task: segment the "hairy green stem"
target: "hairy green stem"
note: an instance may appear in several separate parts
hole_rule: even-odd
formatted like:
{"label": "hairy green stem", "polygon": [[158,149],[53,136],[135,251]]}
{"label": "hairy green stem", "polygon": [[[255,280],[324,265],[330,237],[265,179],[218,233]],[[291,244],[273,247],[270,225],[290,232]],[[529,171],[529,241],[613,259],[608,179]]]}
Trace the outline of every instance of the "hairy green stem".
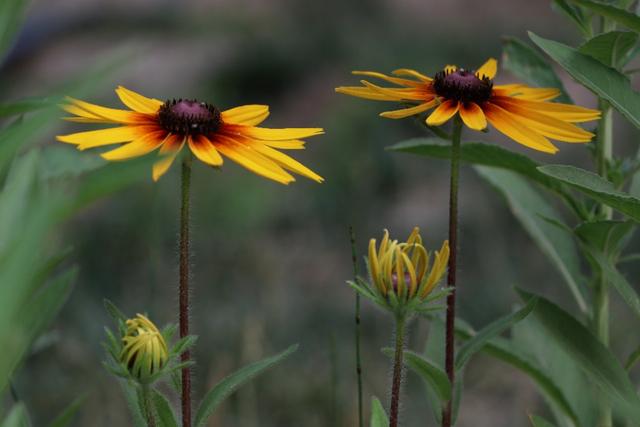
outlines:
{"label": "hairy green stem", "polygon": [[[599,271],[599,278],[594,289],[594,293],[593,322],[596,335],[603,344],[608,347],[609,343],[609,295],[607,278],[605,272]],[[608,175],[608,165],[612,157],[612,110],[610,105],[602,99],[599,104],[602,115],[598,127],[597,152],[597,162],[598,174],[606,180]],[[605,399],[601,399],[600,412],[598,425],[604,427],[612,427],[612,418],[611,409]],[[603,204],[600,207],[601,216],[605,219],[611,219],[613,213],[610,207]]]}
{"label": "hairy green stem", "polygon": [[[445,368],[450,382],[453,386],[455,379],[455,314],[456,294],[457,290],[456,285],[457,253],[458,245],[457,241],[458,221],[458,198],[460,151],[462,128],[462,122],[459,116],[455,116],[452,135],[450,182],[449,219],[449,237],[450,255],[448,265],[448,272],[447,285],[451,288],[451,292],[447,297],[445,351]],[[442,427],[452,427],[452,399],[449,399],[443,411],[442,420]]]}
{"label": "hairy green stem", "polygon": [[405,329],[406,319],[405,315],[396,315],[395,346],[394,362],[391,395],[391,399],[389,421],[389,427],[397,427],[399,419],[399,407],[403,369],[403,359],[405,340]]}
{"label": "hairy green stem", "polygon": [[[189,287],[189,248],[190,244],[189,231],[189,221],[191,169],[191,153],[182,161],[181,186],[181,204],[180,227],[179,258],[179,323],[180,339],[189,335],[189,316],[190,312],[189,297],[190,292]],[[191,427],[191,368],[188,366],[182,369],[182,384],[181,397],[182,423],[183,427]],[[187,362],[190,360],[190,350],[185,350],[181,356],[181,362]]]}
{"label": "hairy green stem", "polygon": [[152,401],[151,396],[151,390],[149,384],[144,384],[141,391],[142,397],[142,402],[144,416],[148,427],[156,427],[156,423]]}
{"label": "hairy green stem", "polygon": [[[360,326],[361,322],[360,313],[360,296],[358,292],[355,292],[355,329],[354,333],[355,347],[355,357],[357,384],[358,416],[358,427],[364,427],[363,407],[362,378],[361,351],[361,335]],[[349,230],[351,246],[352,259],[354,275],[354,280],[357,280],[358,274],[357,259],[355,233],[352,226],[349,226]]]}

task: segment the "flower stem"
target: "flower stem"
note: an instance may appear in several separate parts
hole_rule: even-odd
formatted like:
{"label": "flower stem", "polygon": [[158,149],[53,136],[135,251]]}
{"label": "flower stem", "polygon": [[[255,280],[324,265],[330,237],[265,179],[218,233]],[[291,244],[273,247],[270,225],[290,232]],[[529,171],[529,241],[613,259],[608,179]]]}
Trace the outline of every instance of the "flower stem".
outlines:
{"label": "flower stem", "polygon": [[396,315],[395,348],[394,364],[391,394],[391,398],[389,422],[389,427],[397,427],[399,418],[399,406],[403,368],[403,358],[405,339],[405,324],[406,320],[405,315]]}
{"label": "flower stem", "polygon": [[144,411],[144,416],[146,420],[148,427],[156,427],[156,424],[154,412],[152,404],[150,388],[148,384],[144,384],[141,391],[142,397],[142,403]]}
{"label": "flower stem", "polygon": [[[360,296],[358,292],[355,292],[355,332],[354,336],[355,344],[355,349],[357,385],[358,411],[358,427],[364,427],[363,409],[362,400],[362,376],[361,353],[361,349],[360,345],[361,337],[360,325],[361,321],[360,314]],[[355,233],[352,226],[349,226],[349,230],[351,246],[354,275],[354,280],[357,280],[358,274],[357,259]]]}
{"label": "flower stem", "polygon": [[[190,244],[189,235],[189,221],[191,166],[191,153],[182,161],[181,187],[180,241],[179,246],[180,259],[179,257],[179,321],[180,339],[189,335],[189,314],[190,310],[189,301],[189,248]],[[191,368],[188,366],[182,369],[182,392],[181,397],[182,423],[183,427],[191,427]],[[186,362],[190,360],[190,350],[185,350],[181,356],[181,361]]]}
{"label": "flower stem", "polygon": [[[605,272],[601,271],[599,273],[600,277],[596,284],[594,291],[594,297],[593,318],[596,335],[603,344],[608,347],[609,343],[609,295],[607,278]],[[606,180],[608,164],[612,157],[612,110],[610,105],[606,101],[600,100],[600,108],[602,115],[598,127],[597,156],[597,162],[598,174]],[[612,427],[612,416],[610,406],[606,403],[606,399],[601,399],[600,412],[598,425],[604,427]],[[608,206],[601,204],[600,211],[603,217],[608,220],[612,218],[613,214],[612,209]]]}
{"label": "flower stem", "polygon": [[[456,283],[457,254],[458,208],[459,168],[462,126],[462,122],[459,116],[456,115],[453,126],[451,153],[450,180],[449,221],[449,235],[450,255],[448,265],[448,273],[447,284],[451,291],[447,298],[446,321],[445,366],[446,371],[451,385],[453,386],[455,379],[455,370],[454,366],[455,358],[455,325]],[[452,427],[452,397],[447,403],[443,411],[442,422],[442,427]]]}

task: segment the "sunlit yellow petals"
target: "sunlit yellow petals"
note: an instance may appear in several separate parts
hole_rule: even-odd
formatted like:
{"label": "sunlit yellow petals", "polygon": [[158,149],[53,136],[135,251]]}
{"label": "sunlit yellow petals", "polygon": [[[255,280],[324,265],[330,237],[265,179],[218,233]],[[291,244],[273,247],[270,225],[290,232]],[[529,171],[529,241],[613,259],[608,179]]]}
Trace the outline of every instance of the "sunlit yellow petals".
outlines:
{"label": "sunlit yellow petals", "polygon": [[116,90],[116,92],[121,101],[128,107],[134,111],[146,114],[155,114],[163,104],[163,102],[159,100],[145,97],[120,85]]}
{"label": "sunlit yellow petals", "polygon": [[380,245],[378,254],[378,258],[381,258],[386,251],[389,244],[389,233],[387,229],[385,229],[383,233],[383,238]]}
{"label": "sunlit yellow petals", "polygon": [[261,141],[263,144],[273,148],[281,149],[294,150],[305,149],[305,140],[283,140],[281,141]]}
{"label": "sunlit yellow petals", "polygon": [[432,108],[437,104],[437,101],[434,99],[430,101],[413,107],[397,110],[384,112],[379,115],[386,118],[398,119],[405,118],[414,115],[419,114]]}
{"label": "sunlit yellow petals", "polygon": [[517,121],[511,114],[495,104],[486,103],[483,109],[487,120],[499,131],[519,143],[530,148],[540,151],[550,153],[554,153],[559,150],[546,138],[537,132]]}
{"label": "sunlit yellow petals", "polygon": [[457,71],[457,66],[455,65],[446,65],[444,68],[445,74],[453,73],[453,72]]}
{"label": "sunlit yellow petals", "polygon": [[395,96],[389,96],[373,90],[367,87],[339,87],[334,90],[338,93],[340,93],[365,99],[383,101],[393,101],[400,100]]}
{"label": "sunlit yellow petals", "polygon": [[64,110],[81,118],[90,119],[94,120],[105,121],[105,119],[95,114],[89,112],[73,104],[61,104],[60,107]]}
{"label": "sunlit yellow petals", "polygon": [[324,130],[321,128],[279,128],[246,127],[242,126],[237,128],[230,127],[229,132],[234,133],[261,140],[269,141],[288,140],[305,138],[323,134]]}
{"label": "sunlit yellow petals", "polygon": [[424,286],[420,293],[420,298],[425,298],[442,278],[446,270],[449,261],[450,251],[448,240],[444,241],[440,251],[436,251],[436,254],[434,262],[430,272],[427,278]]}
{"label": "sunlit yellow petals", "polygon": [[224,141],[220,144],[216,144],[216,147],[219,152],[233,161],[255,173],[283,184],[288,184],[295,181],[294,177],[287,173],[272,162],[265,159],[235,141],[222,135],[217,135],[215,139]]}
{"label": "sunlit yellow petals", "polygon": [[113,150],[106,152],[101,155],[105,160],[112,161],[124,160],[145,155],[158,148],[163,142],[166,136],[166,132],[162,131],[158,131],[150,133],[138,138],[133,141]]}
{"label": "sunlit yellow petals", "polygon": [[322,177],[292,158],[276,150],[265,145],[255,144],[251,146],[251,148],[274,161],[281,166],[291,171],[311,179],[319,183],[325,181]]}
{"label": "sunlit yellow petals", "polygon": [[492,80],[495,76],[497,71],[497,59],[491,58],[485,62],[476,72],[476,76],[481,79],[484,77],[487,77]]}
{"label": "sunlit yellow petals", "polygon": [[459,105],[458,101],[446,100],[435,109],[429,116],[425,122],[430,126],[438,126],[443,124],[446,122],[457,113],[459,109]]}
{"label": "sunlit yellow petals", "polygon": [[507,96],[525,100],[542,101],[548,101],[558,97],[561,92],[555,88],[534,88],[519,84],[512,84],[510,85],[494,86],[493,90],[494,96]]}
{"label": "sunlit yellow petals", "polygon": [[583,129],[577,126],[548,115],[524,108],[516,103],[502,102],[497,105],[512,113],[513,117],[526,126],[531,128],[544,136],[564,142],[573,142],[578,143],[591,141],[594,134]]}
{"label": "sunlit yellow petals", "polygon": [[370,239],[368,250],[368,264],[370,271],[372,279],[374,283],[385,296],[387,294],[387,290],[380,276],[380,268],[378,258],[376,251],[376,239]]}
{"label": "sunlit yellow petals", "polygon": [[[67,97],[67,100],[83,111],[84,110],[85,114],[77,114],[82,117],[91,118],[98,117],[109,121],[121,123],[132,124],[136,123],[140,125],[140,116],[133,112],[125,110],[108,108],[89,103],[79,100],[73,98]],[[71,112],[68,108],[64,108],[68,111]]]}
{"label": "sunlit yellow petals", "polygon": [[161,159],[154,163],[152,170],[152,177],[154,182],[159,180],[159,178],[167,172],[184,145],[185,141],[185,137],[180,135],[169,135],[160,148],[159,153]]}
{"label": "sunlit yellow petals", "polygon": [[402,86],[419,86],[423,84],[423,82],[406,79],[396,77],[388,76],[382,73],[377,72],[365,71],[353,71],[352,74],[362,76],[378,78],[386,81],[392,83]]}
{"label": "sunlit yellow petals", "polygon": [[481,131],[487,127],[487,123],[486,118],[481,108],[475,103],[470,102],[468,103],[460,103],[460,107],[459,112],[462,119],[465,125],[471,129]]}
{"label": "sunlit yellow petals", "polygon": [[221,112],[223,122],[227,123],[251,126],[257,125],[263,122],[269,115],[269,107],[265,105],[247,105],[243,106],[237,107]]}
{"label": "sunlit yellow petals", "polygon": [[119,127],[82,132],[66,135],[57,136],[56,139],[62,142],[78,145],[80,150],[107,145],[131,141],[146,133],[152,132],[155,128],[147,126],[123,126]]}
{"label": "sunlit yellow petals", "polygon": [[552,116],[560,120],[571,122],[583,122],[596,120],[600,118],[600,111],[579,106],[574,105],[550,102],[533,101],[525,100],[520,98],[502,97],[495,97],[501,103],[509,103],[509,105],[516,105],[532,110]]}
{"label": "sunlit yellow petals", "polygon": [[209,165],[216,167],[223,165],[223,160],[212,143],[205,137],[201,135],[192,136],[187,137],[189,147],[196,157],[203,162]]}
{"label": "sunlit yellow petals", "polygon": [[410,69],[397,69],[392,72],[392,74],[399,76],[410,76],[418,79],[422,81],[427,83],[432,81],[432,78],[429,77],[414,70]]}
{"label": "sunlit yellow petals", "polygon": [[432,98],[432,95],[424,90],[422,90],[415,88],[384,88],[373,84],[365,80],[362,80],[361,83],[372,90],[384,95],[394,98],[399,101],[402,100],[424,100]]}

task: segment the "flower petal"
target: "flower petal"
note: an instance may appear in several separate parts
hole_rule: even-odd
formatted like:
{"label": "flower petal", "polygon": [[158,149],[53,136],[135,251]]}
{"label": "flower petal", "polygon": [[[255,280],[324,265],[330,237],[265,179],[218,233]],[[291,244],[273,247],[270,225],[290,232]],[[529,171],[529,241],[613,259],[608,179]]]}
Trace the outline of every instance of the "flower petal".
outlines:
{"label": "flower petal", "polygon": [[146,114],[156,114],[160,108],[164,104],[162,101],[155,99],[146,97],[128,89],[120,85],[116,90],[116,93],[120,99],[126,106],[135,111]]}
{"label": "flower petal", "polygon": [[121,126],[118,127],[82,132],[65,135],[56,136],[57,140],[62,142],[79,145],[79,149],[84,150],[84,149],[131,141],[147,133],[152,132],[158,128],[147,126]]}
{"label": "flower petal", "polygon": [[221,113],[223,121],[228,123],[245,125],[250,126],[254,126],[259,124],[265,120],[269,115],[269,107],[265,105],[246,105],[237,107],[224,111]]}
{"label": "flower petal", "polygon": [[113,150],[107,152],[100,155],[106,160],[113,161],[124,160],[145,155],[158,148],[164,141],[167,136],[166,131],[157,131],[141,136],[133,141]]}
{"label": "flower petal", "polygon": [[452,73],[458,70],[456,65],[451,65],[449,64],[444,67],[444,70],[446,74]]}
{"label": "flower petal", "polygon": [[207,164],[216,167],[223,165],[223,159],[209,139],[201,135],[195,135],[195,136],[187,138],[190,149],[198,159]]}
{"label": "flower petal", "polygon": [[505,102],[518,105],[530,110],[534,110],[544,114],[551,115],[560,120],[571,122],[583,122],[596,120],[600,118],[600,111],[579,106],[560,103],[525,100],[521,98],[509,97],[495,97],[493,98],[501,104]]}
{"label": "flower petal", "polygon": [[560,90],[553,88],[534,88],[519,84],[493,86],[493,94],[497,96],[506,96],[529,100],[542,101],[547,101],[555,98],[560,95]]}
{"label": "flower petal", "polygon": [[226,133],[243,135],[252,138],[269,141],[288,140],[311,137],[317,135],[323,134],[324,130],[321,128],[269,128],[246,126],[229,125],[231,126],[224,126],[221,133],[226,134]]}
{"label": "flower petal", "polygon": [[159,154],[162,158],[154,163],[152,170],[152,177],[154,182],[157,182],[161,176],[162,176],[167,172],[184,145],[186,137],[179,135],[169,135],[160,149]]}
{"label": "flower petal", "polygon": [[384,101],[396,101],[398,97],[394,96],[390,96],[373,90],[367,87],[354,87],[339,87],[335,89],[335,92],[366,99]]}
{"label": "flower petal", "polygon": [[110,122],[134,124],[140,124],[143,118],[139,115],[132,111],[104,107],[69,97],[66,99],[73,105],[62,107],[66,110],[81,117],[92,118],[98,117]]}
{"label": "flower petal", "polygon": [[540,151],[550,153],[554,153],[559,150],[546,138],[513,118],[511,114],[495,104],[490,103],[486,103],[483,108],[486,117],[491,124],[499,131],[519,143],[530,148]]}
{"label": "flower petal", "polygon": [[497,60],[493,58],[489,58],[476,72],[476,76],[481,79],[484,77],[488,77],[490,79],[494,79],[497,71]]}
{"label": "flower petal", "polygon": [[353,71],[352,74],[362,76],[378,78],[386,81],[392,83],[402,86],[420,86],[424,84],[422,81],[418,81],[388,76],[382,73],[369,71]]}
{"label": "flower petal", "polygon": [[386,118],[398,119],[405,118],[414,115],[419,114],[432,108],[437,104],[437,100],[433,99],[432,100],[413,107],[397,110],[384,112],[379,115]]}
{"label": "flower petal", "polygon": [[284,168],[320,183],[324,181],[322,177],[292,158],[270,147],[259,144],[253,144],[251,148],[274,161]]}
{"label": "flower petal", "polygon": [[471,102],[467,103],[460,103],[459,113],[465,125],[471,129],[481,131],[487,127],[487,123],[486,118],[482,110],[478,104]]}
{"label": "flower petal", "polygon": [[425,88],[384,88],[373,84],[363,79],[361,83],[371,90],[390,97],[395,100],[401,101],[402,100],[412,100],[417,101],[430,99],[433,95],[430,90],[426,90]]}
{"label": "flower petal", "polygon": [[443,124],[446,122],[457,113],[459,109],[459,105],[458,101],[452,100],[446,100],[437,107],[431,114],[427,119],[426,122],[429,126],[438,126]]}
{"label": "flower petal", "polygon": [[418,79],[424,82],[431,82],[432,78],[429,77],[414,70],[410,69],[397,69],[392,72],[392,74],[400,76],[410,76]]}

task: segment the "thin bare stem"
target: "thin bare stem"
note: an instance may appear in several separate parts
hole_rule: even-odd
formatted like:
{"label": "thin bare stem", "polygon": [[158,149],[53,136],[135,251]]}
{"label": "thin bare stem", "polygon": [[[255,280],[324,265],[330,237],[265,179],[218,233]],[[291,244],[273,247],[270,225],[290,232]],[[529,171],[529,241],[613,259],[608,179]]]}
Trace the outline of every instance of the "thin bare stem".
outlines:
{"label": "thin bare stem", "polygon": [[[358,427],[364,427],[363,408],[362,377],[361,354],[361,349],[360,344],[361,338],[360,323],[361,325],[360,310],[360,296],[358,292],[355,292],[355,333],[354,333],[356,360],[357,391],[358,397]],[[349,230],[351,246],[354,275],[354,280],[357,280],[358,274],[357,259],[355,233],[352,226],[349,226]]]}
{"label": "thin bare stem", "polygon": [[404,315],[396,315],[395,347],[394,364],[393,373],[389,422],[389,427],[397,427],[399,419],[399,408],[403,368],[403,359],[405,339],[405,326],[406,320]]}

